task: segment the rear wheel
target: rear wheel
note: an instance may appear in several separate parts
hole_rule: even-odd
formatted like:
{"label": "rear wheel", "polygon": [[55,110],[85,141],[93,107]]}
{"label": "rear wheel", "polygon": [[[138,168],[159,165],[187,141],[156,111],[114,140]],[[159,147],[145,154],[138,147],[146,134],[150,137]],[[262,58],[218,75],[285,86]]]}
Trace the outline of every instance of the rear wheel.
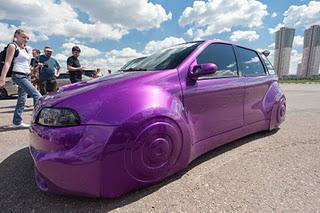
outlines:
{"label": "rear wheel", "polygon": [[0,90],[0,100],[8,98],[8,94],[6,90],[3,88],[1,89]]}
{"label": "rear wheel", "polygon": [[285,120],[286,108],[286,102],[284,98],[282,99],[281,99],[277,112],[277,120],[279,124],[283,122]]}
{"label": "rear wheel", "polygon": [[285,120],[286,108],[286,100],[287,99],[283,98],[279,101],[279,103],[274,105],[271,116],[270,121],[269,131],[270,130],[272,130],[278,128],[283,121]]}

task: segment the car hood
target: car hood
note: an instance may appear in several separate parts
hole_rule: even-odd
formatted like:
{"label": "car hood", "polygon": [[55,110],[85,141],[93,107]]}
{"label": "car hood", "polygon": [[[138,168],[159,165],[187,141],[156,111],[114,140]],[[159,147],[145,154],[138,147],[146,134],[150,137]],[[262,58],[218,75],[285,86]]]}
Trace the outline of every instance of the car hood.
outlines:
{"label": "car hood", "polygon": [[44,96],[41,101],[41,105],[49,106],[54,106],[73,96],[82,94],[92,92],[96,90],[107,89],[106,91],[111,91],[115,87],[120,87],[118,86],[124,87],[126,86],[126,82],[131,81],[137,79],[137,80],[141,77],[151,75],[157,71],[151,71],[145,72],[137,71],[135,72],[118,72],[114,74],[87,81],[83,81],[72,84],[66,85],[60,88],[57,92]]}
{"label": "car hood", "polygon": [[181,93],[181,87],[176,68],[164,71],[148,71],[122,72],[85,82],[81,82],[62,87],[58,92],[47,95],[42,98],[36,106],[34,113],[33,120],[36,118],[40,110],[44,107],[69,108],[75,110],[79,115],[81,119],[81,124],[94,125],[118,125],[130,118],[148,109],[152,110],[156,107],[165,109],[168,102],[170,106],[177,106],[176,103],[180,101]]}

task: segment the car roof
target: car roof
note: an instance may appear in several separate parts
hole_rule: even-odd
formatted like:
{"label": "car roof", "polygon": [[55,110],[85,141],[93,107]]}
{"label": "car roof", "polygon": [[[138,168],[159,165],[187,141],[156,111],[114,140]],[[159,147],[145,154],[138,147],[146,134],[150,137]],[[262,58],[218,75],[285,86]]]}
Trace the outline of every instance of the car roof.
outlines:
{"label": "car roof", "polygon": [[231,41],[222,40],[218,39],[215,39],[211,40],[207,40],[213,43],[219,43],[219,42],[228,44],[243,48],[251,50],[258,52],[256,49],[251,48],[247,46],[245,46],[231,42]]}
{"label": "car roof", "polygon": [[234,43],[230,41],[218,39],[208,39],[206,40],[201,40],[186,42],[187,43],[203,42],[204,43],[223,43],[232,45],[243,48],[251,50],[258,52],[258,51],[252,48],[245,46]]}

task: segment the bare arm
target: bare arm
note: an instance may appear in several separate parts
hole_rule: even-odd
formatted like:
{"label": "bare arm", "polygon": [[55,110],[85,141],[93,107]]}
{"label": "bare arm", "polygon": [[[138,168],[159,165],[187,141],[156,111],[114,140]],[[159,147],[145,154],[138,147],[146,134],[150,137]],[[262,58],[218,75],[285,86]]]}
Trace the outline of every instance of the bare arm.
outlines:
{"label": "bare arm", "polygon": [[72,72],[75,71],[82,71],[85,69],[82,67],[75,67],[68,65],[67,66],[67,70]]}
{"label": "bare arm", "polygon": [[60,73],[60,68],[61,67],[57,68],[55,75],[57,77],[59,77]]}
{"label": "bare arm", "polygon": [[15,52],[15,48],[16,48],[14,44],[10,44],[7,49],[5,62],[3,67],[2,70],[0,78],[0,87],[3,87],[5,83],[6,77],[6,76],[11,65],[12,60]]}

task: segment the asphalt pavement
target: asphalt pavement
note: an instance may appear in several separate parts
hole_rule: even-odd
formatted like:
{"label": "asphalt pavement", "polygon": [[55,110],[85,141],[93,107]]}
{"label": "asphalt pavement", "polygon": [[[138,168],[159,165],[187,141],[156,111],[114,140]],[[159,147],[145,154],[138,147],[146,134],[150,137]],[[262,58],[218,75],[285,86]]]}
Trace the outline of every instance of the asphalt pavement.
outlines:
{"label": "asphalt pavement", "polygon": [[[0,212],[106,212],[110,211],[121,212],[277,212],[320,212],[320,84],[281,84],[287,98],[287,113],[286,120],[278,130],[270,132],[260,132],[235,141],[209,152],[192,162],[188,168],[156,185],[136,191],[115,199],[69,197],[41,192],[36,186],[33,177],[33,163],[27,147],[29,142],[28,129],[14,129],[10,127],[16,99],[0,100]],[[30,122],[32,110],[32,100],[28,99],[24,117],[24,122]]]}

